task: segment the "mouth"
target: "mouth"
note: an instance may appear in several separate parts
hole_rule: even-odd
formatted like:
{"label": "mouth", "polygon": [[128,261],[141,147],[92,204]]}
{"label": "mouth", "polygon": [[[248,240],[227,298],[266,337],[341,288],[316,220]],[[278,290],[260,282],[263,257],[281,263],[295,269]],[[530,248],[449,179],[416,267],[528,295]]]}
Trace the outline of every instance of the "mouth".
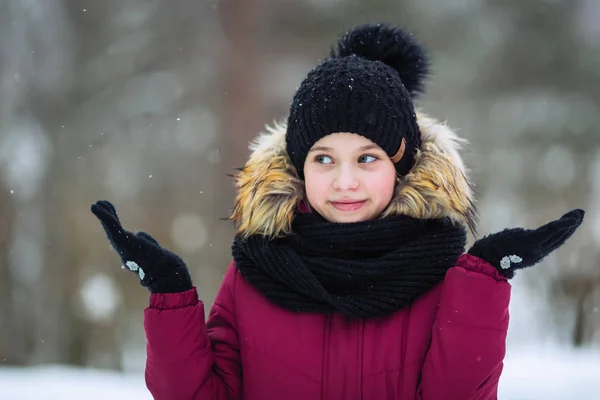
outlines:
{"label": "mouth", "polygon": [[344,201],[338,201],[334,202],[334,201],[330,202],[331,205],[338,210],[343,211],[355,211],[361,208],[366,202],[366,200],[356,201],[346,200]]}

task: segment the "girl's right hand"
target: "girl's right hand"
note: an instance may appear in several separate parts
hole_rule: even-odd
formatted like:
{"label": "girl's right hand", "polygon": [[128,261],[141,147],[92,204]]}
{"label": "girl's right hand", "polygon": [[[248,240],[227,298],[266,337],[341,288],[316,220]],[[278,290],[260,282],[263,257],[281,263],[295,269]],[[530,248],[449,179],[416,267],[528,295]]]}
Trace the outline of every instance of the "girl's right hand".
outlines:
{"label": "girl's right hand", "polygon": [[134,233],[124,230],[117,215],[115,207],[108,201],[102,199],[91,206],[91,211],[100,221],[112,246],[119,255],[125,267],[134,272],[139,276],[142,286],[146,287],[153,293],[174,293],[187,291],[192,288],[191,278],[187,267],[181,258],[175,254],[161,247],[153,237],[144,232]]}

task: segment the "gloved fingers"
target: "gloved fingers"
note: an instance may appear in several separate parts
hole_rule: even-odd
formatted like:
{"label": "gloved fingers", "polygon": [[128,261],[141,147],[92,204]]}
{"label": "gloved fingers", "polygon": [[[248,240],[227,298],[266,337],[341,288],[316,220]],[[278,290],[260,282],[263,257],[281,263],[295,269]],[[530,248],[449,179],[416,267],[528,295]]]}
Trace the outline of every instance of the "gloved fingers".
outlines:
{"label": "gloved fingers", "polygon": [[102,201],[104,206],[111,211],[116,218],[119,219],[117,214],[116,209],[112,203],[106,200],[104,200]]}
{"label": "gloved fingers", "polygon": [[569,216],[564,216],[557,220],[552,221],[532,231],[531,240],[535,243],[543,244],[549,241],[553,241],[562,236],[581,224],[581,221],[567,214]]}
{"label": "gloved fingers", "polygon": [[553,237],[551,237],[545,242],[543,246],[547,251],[548,254],[564,244],[573,234],[577,229],[579,225],[570,227],[570,229],[559,232]]}
{"label": "gloved fingers", "polygon": [[160,247],[159,243],[150,235],[147,233],[142,231],[140,231],[136,233],[135,232],[135,236],[147,241],[155,245]]}
{"label": "gloved fingers", "polygon": [[568,231],[572,227],[577,228],[582,223],[585,213],[582,209],[574,209],[560,217],[558,220],[552,221],[537,229],[536,231],[541,231],[550,226],[550,230],[561,230]]}
{"label": "gloved fingers", "polygon": [[533,243],[539,245],[543,253],[547,255],[559,247],[563,245],[565,241],[569,238],[582,223],[585,212],[579,209],[575,209],[565,214],[559,219],[551,222],[539,228],[533,232],[532,239]]}
{"label": "gloved fingers", "polygon": [[101,222],[105,228],[106,231],[112,233],[115,227],[120,228],[121,226],[119,221],[111,211],[107,210],[103,205],[96,203],[91,206],[91,211]]}
{"label": "gloved fingers", "polygon": [[124,230],[120,222],[117,217],[110,208],[101,202],[91,205],[91,211],[100,221],[109,239],[115,248],[128,244],[131,238],[132,234]]}
{"label": "gloved fingers", "polygon": [[581,209],[574,209],[567,213],[562,216],[561,219],[566,218],[572,218],[577,222],[578,222],[577,226],[579,226],[583,220],[585,215],[585,211]]}
{"label": "gloved fingers", "polygon": [[100,207],[106,210],[106,211],[114,216],[116,220],[120,222],[116,209],[112,203],[106,200],[100,200],[95,203],[95,204]]}

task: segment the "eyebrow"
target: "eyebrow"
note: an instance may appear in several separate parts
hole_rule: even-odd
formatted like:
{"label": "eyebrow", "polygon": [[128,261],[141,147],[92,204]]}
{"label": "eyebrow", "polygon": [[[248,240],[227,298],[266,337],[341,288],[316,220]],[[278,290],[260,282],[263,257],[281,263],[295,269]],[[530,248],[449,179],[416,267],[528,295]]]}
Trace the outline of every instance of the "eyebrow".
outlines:
{"label": "eyebrow", "polygon": [[[309,150],[309,154],[310,152],[323,151],[330,151],[334,150],[333,148],[329,147],[322,146],[318,146]],[[364,151],[372,149],[375,149],[382,150],[378,145],[374,144],[370,144],[370,145],[363,146],[359,148],[359,151]]]}

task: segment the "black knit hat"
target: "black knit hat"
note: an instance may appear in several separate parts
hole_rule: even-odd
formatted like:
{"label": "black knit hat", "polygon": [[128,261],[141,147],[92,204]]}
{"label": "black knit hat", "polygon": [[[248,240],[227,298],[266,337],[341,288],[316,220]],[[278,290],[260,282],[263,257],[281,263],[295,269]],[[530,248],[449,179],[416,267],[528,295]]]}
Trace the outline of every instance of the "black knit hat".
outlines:
{"label": "black knit hat", "polygon": [[337,42],[337,51],[332,48],[330,57],[312,70],[300,85],[291,104],[286,133],[286,149],[293,164],[302,178],[305,159],[312,145],[323,137],[335,132],[349,132],[362,135],[380,146],[395,163],[396,171],[401,175],[407,174],[414,162],[414,153],[421,143],[419,130],[411,97],[422,91],[423,81],[428,73],[429,62],[424,49],[414,41],[411,34],[390,25],[378,24],[358,26],[347,33]]}

